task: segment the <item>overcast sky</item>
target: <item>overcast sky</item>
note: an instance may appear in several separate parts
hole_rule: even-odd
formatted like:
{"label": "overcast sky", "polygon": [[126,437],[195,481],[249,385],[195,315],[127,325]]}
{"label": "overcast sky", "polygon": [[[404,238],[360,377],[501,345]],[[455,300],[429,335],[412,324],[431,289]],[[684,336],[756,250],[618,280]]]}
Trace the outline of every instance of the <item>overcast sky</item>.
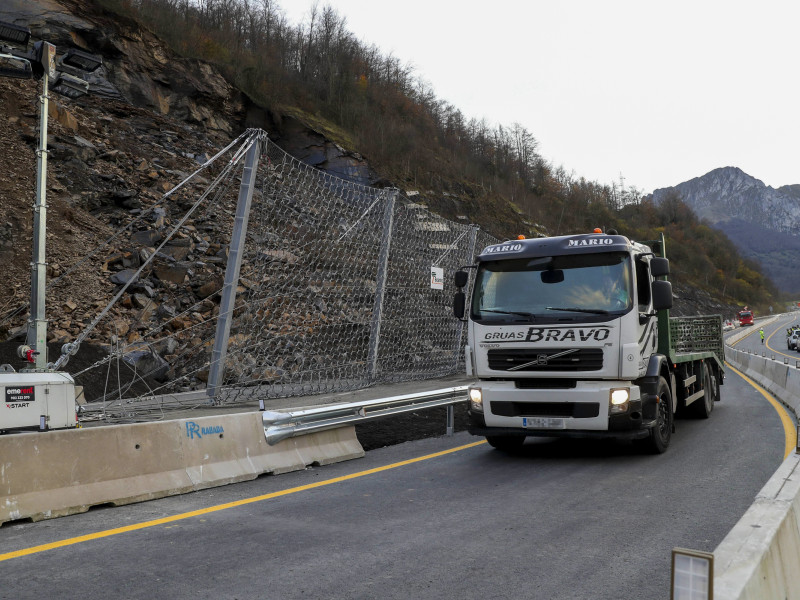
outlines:
{"label": "overcast sky", "polygon": [[[492,126],[520,123],[538,139],[540,155],[577,176],[605,184],[621,181],[646,193],[698,177],[717,167],[735,166],[773,187],[800,182],[800,67],[800,1],[678,0],[657,3],[645,0],[405,0],[318,0],[319,7],[329,4],[347,19],[348,29],[365,43],[374,44],[415,68],[415,74],[430,83],[438,96],[459,108],[466,117],[485,118]],[[291,24],[305,20],[315,0],[279,0]]]}

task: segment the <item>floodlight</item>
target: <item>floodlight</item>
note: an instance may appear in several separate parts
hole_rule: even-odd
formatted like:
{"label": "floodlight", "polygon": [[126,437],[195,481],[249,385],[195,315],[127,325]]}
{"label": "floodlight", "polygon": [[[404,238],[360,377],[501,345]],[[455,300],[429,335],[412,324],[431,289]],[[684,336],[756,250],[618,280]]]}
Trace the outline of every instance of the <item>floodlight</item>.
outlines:
{"label": "floodlight", "polygon": [[27,48],[31,33],[29,28],[6,22],[0,20],[0,39]]}
{"label": "floodlight", "polygon": [[56,52],[56,47],[51,43],[44,41],[39,41],[34,44],[34,48],[31,55],[34,65],[37,71],[36,74],[37,78],[41,77],[45,71],[50,79],[55,78],[56,74],[55,62]]}
{"label": "floodlight", "polygon": [[33,71],[31,62],[27,59],[7,54],[0,54],[0,77],[6,77],[28,79],[33,77]]}
{"label": "floodlight", "polygon": [[65,65],[87,72],[92,72],[102,65],[102,61],[101,57],[94,55],[75,49],[69,49],[63,57],[60,62]]}
{"label": "floodlight", "polygon": [[87,94],[89,89],[89,83],[78,77],[65,73],[59,73],[50,88],[54,92],[72,98],[76,98]]}

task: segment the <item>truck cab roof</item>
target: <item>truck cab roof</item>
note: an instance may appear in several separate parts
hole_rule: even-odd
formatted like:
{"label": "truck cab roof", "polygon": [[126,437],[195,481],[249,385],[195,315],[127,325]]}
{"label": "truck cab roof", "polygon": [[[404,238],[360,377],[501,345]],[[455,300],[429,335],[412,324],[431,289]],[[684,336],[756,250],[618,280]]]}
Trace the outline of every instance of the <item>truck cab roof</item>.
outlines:
{"label": "truck cab roof", "polygon": [[554,237],[513,240],[486,247],[477,258],[478,262],[508,259],[533,258],[537,257],[606,252],[651,252],[649,247],[630,240],[626,236],[598,233],[571,235]]}

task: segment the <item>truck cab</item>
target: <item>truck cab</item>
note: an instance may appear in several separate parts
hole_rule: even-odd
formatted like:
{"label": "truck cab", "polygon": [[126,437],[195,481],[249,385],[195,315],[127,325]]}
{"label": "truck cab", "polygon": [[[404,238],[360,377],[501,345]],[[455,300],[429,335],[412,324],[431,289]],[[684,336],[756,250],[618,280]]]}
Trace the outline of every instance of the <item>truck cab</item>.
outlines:
{"label": "truck cab", "polygon": [[[668,273],[668,260],[655,254],[651,247],[616,234],[597,233],[545,238],[516,240],[488,246],[477,256],[470,302],[463,291],[455,295],[454,314],[469,321],[466,354],[467,373],[479,379],[470,390],[470,432],[486,436],[490,444],[503,450],[519,446],[527,436],[611,437],[650,440],[653,451],[662,452],[668,447],[676,407],[675,378],[669,356],[672,351],[668,310],[672,304],[671,284],[663,279]],[[464,270],[456,275],[456,285],[464,289],[469,276]]]}

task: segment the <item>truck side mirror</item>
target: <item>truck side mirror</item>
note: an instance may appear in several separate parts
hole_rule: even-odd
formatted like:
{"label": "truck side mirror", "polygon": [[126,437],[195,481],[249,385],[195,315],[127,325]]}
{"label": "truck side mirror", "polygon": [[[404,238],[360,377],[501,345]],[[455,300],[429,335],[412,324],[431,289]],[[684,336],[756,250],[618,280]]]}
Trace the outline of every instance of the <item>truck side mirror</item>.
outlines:
{"label": "truck side mirror", "polygon": [[660,280],[652,282],[652,292],[653,306],[654,310],[670,309],[673,304],[673,296],[671,282]]}
{"label": "truck side mirror", "polygon": [[457,291],[454,295],[453,307],[453,311],[456,318],[460,319],[464,319],[465,309],[465,301],[466,297],[464,291]]}
{"label": "truck side mirror", "polygon": [[455,272],[454,277],[455,286],[458,288],[462,288],[466,286],[469,279],[469,275],[466,271],[460,270]]}
{"label": "truck side mirror", "polygon": [[650,267],[651,275],[654,277],[668,276],[670,272],[669,267],[669,260],[665,258],[655,257],[650,260]]}

